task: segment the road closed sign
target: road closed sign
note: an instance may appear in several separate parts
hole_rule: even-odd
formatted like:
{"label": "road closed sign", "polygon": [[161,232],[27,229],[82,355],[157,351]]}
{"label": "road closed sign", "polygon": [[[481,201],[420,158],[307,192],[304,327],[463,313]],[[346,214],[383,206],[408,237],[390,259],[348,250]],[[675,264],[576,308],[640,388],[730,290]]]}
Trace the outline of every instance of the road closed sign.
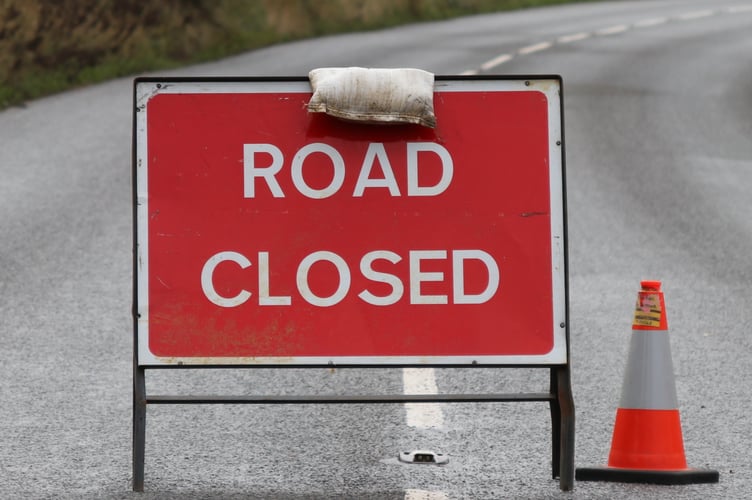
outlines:
{"label": "road closed sign", "polygon": [[558,78],[436,78],[434,89],[435,126],[358,124],[306,111],[312,92],[308,79],[137,79],[135,86],[134,178],[136,347],[139,365],[372,365],[567,364],[566,249],[560,82]]}

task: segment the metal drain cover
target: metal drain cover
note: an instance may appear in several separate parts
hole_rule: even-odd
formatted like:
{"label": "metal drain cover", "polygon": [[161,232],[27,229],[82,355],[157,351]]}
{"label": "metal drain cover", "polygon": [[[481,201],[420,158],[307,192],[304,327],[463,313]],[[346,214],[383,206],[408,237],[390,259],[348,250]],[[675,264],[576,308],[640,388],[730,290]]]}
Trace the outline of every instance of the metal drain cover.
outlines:
{"label": "metal drain cover", "polygon": [[411,464],[435,464],[439,465],[448,463],[449,458],[446,455],[427,450],[417,450],[412,452],[408,451],[400,452],[398,456],[400,462]]}

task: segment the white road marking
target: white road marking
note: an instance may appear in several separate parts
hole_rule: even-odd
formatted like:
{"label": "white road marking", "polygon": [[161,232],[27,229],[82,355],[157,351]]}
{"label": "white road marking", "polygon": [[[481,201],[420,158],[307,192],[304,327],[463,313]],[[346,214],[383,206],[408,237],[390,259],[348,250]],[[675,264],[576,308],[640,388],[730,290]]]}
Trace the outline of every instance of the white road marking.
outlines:
{"label": "white road marking", "polygon": [[702,10],[700,11],[694,11],[685,13],[678,16],[678,19],[683,20],[691,20],[703,18],[711,16],[715,14],[715,10]]}
{"label": "white road marking", "polygon": [[596,35],[607,36],[626,32],[630,27],[624,24],[620,24],[622,25],[617,25],[601,29],[596,31]]}
{"label": "white road marking", "polygon": [[542,42],[535,44],[524,47],[518,50],[519,54],[525,55],[537,52],[548,49],[552,46],[552,42]]}
{"label": "white road marking", "polygon": [[[646,28],[658,26],[668,23],[670,19],[666,17],[657,17],[640,20],[631,25],[621,24],[603,28],[593,32],[599,36],[607,36],[626,32],[631,28]],[[709,9],[687,12],[679,15],[675,19],[685,21],[709,17],[722,12],[730,14],[752,12],[752,5],[726,6],[722,11]],[[466,70],[461,75],[475,75],[482,71],[487,71],[507,62],[514,58],[514,54],[504,53],[482,64],[479,70]],[[527,55],[553,47],[553,42],[541,42],[520,48],[516,53],[520,55]],[[580,32],[561,36],[555,42],[559,44],[566,44],[590,38],[594,33]]]}
{"label": "white road marking", "polygon": [[557,39],[557,42],[564,44],[582,40],[589,38],[591,34],[587,32],[576,33],[562,36]]}
{"label": "white road marking", "polygon": [[405,500],[448,500],[449,497],[444,493],[439,491],[430,491],[414,489],[407,489],[405,492]]}
{"label": "white road marking", "polygon": [[664,24],[668,22],[668,18],[664,17],[657,18],[651,18],[643,20],[637,22],[632,25],[636,28],[645,28],[652,27]]}
{"label": "white road marking", "polygon": [[459,74],[462,76],[469,76],[476,75],[480,72],[477,70],[466,70],[462,72]]}
{"label": "white road marking", "polygon": [[[444,423],[443,412],[439,403],[405,403],[407,425],[413,427],[421,429],[436,428],[442,428]],[[434,368],[403,368],[403,385],[405,394],[438,394],[438,388],[436,383],[435,372]]]}
{"label": "white road marking", "polygon": [[481,69],[485,71],[489,70],[506,62],[512,59],[514,57],[509,54],[502,54],[488,61],[481,65]]}
{"label": "white road marking", "polygon": [[752,12],[752,5],[742,5],[738,6],[733,6],[726,8],[726,12],[731,14],[740,13]]}

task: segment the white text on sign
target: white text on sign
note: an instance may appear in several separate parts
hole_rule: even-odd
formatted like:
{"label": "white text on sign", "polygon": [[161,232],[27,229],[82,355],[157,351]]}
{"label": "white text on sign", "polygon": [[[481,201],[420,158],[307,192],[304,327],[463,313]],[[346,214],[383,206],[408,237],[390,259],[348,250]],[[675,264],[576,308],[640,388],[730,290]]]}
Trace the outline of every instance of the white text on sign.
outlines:
{"label": "white text on sign", "polygon": [[[344,182],[347,168],[343,157],[337,149],[325,143],[311,143],[300,148],[293,157],[289,166],[293,184],[298,192],[304,196],[314,199],[322,199],[330,197],[340,190]],[[437,196],[446,190],[450,184],[453,176],[453,161],[449,152],[441,145],[431,142],[407,142],[405,153],[405,163],[407,167],[406,195],[410,197],[427,196]],[[286,196],[276,177],[285,166],[285,158],[283,152],[273,144],[260,143],[256,144],[244,144],[244,198],[256,198],[257,181],[263,181],[276,199]],[[361,197],[367,188],[386,188],[393,197],[402,196],[399,186],[383,143],[369,143],[361,165],[352,196]],[[333,174],[330,182],[326,187],[314,188],[307,183],[303,172],[307,159],[313,154],[324,154],[331,163]],[[420,153],[437,155],[441,162],[442,173],[438,182],[429,186],[419,185]],[[383,177],[369,177],[378,162]]]}
{"label": "white text on sign", "polygon": [[[329,307],[338,304],[351,292],[351,269],[345,260],[334,252],[322,250],[314,252],[303,258],[297,268],[296,285],[300,297],[308,303],[320,307]],[[452,295],[451,300],[453,304],[481,304],[489,301],[498,289],[500,278],[499,268],[492,256],[483,250],[451,250],[452,274]],[[402,300],[405,295],[405,285],[399,275],[373,270],[373,263],[379,259],[395,264],[402,260],[401,256],[389,250],[376,250],[366,253],[360,260],[359,267],[361,275],[370,281],[389,285],[391,292],[385,295],[376,295],[367,289],[359,291],[357,295],[362,301],[375,306],[389,306]],[[446,278],[443,272],[427,272],[422,269],[422,262],[428,260],[446,260],[450,253],[445,250],[410,250],[408,254],[409,267],[408,298],[410,304],[449,304],[449,296],[441,294],[422,294],[421,284],[428,282],[443,282]],[[232,251],[223,251],[209,258],[203,267],[201,275],[201,287],[206,298],[217,306],[229,308],[239,306],[251,299],[252,293],[245,289],[231,297],[221,296],[215,288],[213,278],[215,270],[220,264],[231,262],[245,270],[253,264],[244,254]],[[270,280],[270,252],[258,252],[258,306],[291,306],[292,295],[272,296]],[[327,296],[316,295],[309,284],[308,276],[311,269],[318,261],[331,263],[337,275],[338,285],[335,291]],[[488,279],[485,289],[477,293],[466,293],[464,272],[465,261],[478,260],[486,269]]]}
{"label": "white text on sign", "polygon": [[[351,268],[344,258],[332,251],[323,250],[314,252],[303,258],[297,267],[295,284],[299,297],[309,304],[320,307],[329,307],[338,304],[352,292],[362,301],[375,306],[390,306],[406,299],[411,304],[481,304],[489,301],[497,292],[500,279],[499,265],[489,253],[478,249],[458,250],[411,250],[407,252],[409,275],[402,278],[397,274],[374,270],[374,263],[381,260],[395,265],[404,258],[391,250],[376,250],[365,253],[358,264],[361,275],[369,281],[385,285],[389,292],[378,295],[367,288],[353,292]],[[289,168],[289,175],[296,192],[312,200],[329,198],[341,190],[348,171],[353,171],[355,165],[346,165],[343,155],[333,146],[323,143],[309,143],[296,151],[288,163],[282,150],[273,144],[265,143],[243,144],[243,198],[256,198],[261,185],[276,198],[285,198],[287,194],[277,178],[285,168]],[[406,167],[404,186],[401,190],[384,143],[371,142],[364,153],[352,194],[354,198],[362,197],[366,189],[387,189],[391,196],[425,197],[441,195],[450,186],[454,173],[453,159],[447,149],[434,142],[405,142],[403,163]],[[251,300],[253,293],[243,287],[235,296],[223,296],[215,288],[213,279],[216,268],[229,261],[243,270],[253,266],[251,259],[236,251],[222,251],[208,259],[202,269],[201,286],[206,299],[218,306],[228,308],[237,307]],[[270,253],[258,252],[256,262],[258,283],[256,303],[260,306],[290,306],[293,302],[293,295],[272,295],[270,279]],[[328,262],[337,283],[336,291],[326,295],[316,294],[309,282],[310,269],[319,262]],[[326,186],[313,187],[304,174],[306,164],[311,155],[324,155],[324,164],[331,166],[332,174]],[[485,268],[487,279],[485,289],[476,293],[468,293],[465,284],[465,264],[469,261],[476,261]],[[440,165],[440,176],[431,183],[420,183],[421,157],[434,154]],[[451,281],[452,294],[427,294],[422,291],[422,283],[444,283],[448,277]],[[447,277],[444,272],[422,270],[422,262],[432,260],[444,261],[451,258],[451,276]]]}

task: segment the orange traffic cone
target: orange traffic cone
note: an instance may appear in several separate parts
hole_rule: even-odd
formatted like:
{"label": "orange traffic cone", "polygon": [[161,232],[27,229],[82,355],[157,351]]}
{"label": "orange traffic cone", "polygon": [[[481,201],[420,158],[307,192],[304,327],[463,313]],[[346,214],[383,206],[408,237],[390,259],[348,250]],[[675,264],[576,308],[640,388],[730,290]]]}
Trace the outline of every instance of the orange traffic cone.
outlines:
{"label": "orange traffic cone", "polygon": [[689,469],[686,463],[673,371],[664,298],[659,281],[642,281],[634,317],[632,337],[619,408],[617,410],[610,453],[607,467],[576,469],[575,479],[583,481],[608,481],[638,483],[671,484],[712,483],[719,481],[719,472],[711,470]]}

